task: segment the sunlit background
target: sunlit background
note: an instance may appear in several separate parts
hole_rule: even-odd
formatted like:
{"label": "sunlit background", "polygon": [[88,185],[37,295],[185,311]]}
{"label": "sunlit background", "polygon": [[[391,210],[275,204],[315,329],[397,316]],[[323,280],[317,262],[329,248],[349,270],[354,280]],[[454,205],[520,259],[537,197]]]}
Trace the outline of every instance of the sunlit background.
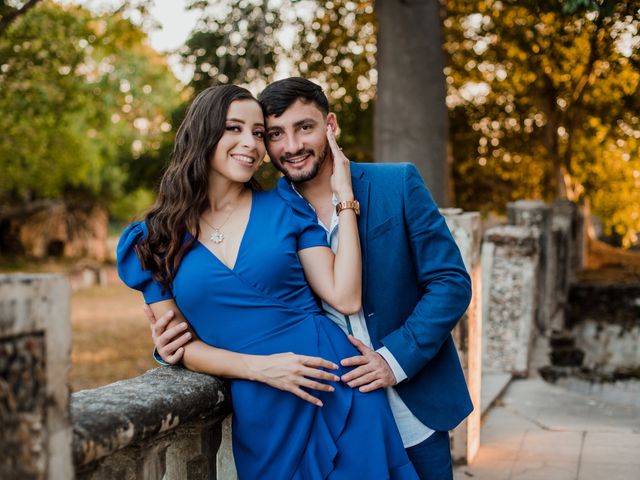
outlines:
{"label": "sunlit background", "polygon": [[[191,98],[210,84],[242,83],[257,94],[271,80],[300,74],[323,85],[341,122],[341,143],[350,159],[373,162],[373,122],[377,81],[376,58],[377,30],[373,0],[319,2],[311,0],[174,1],[110,0],[28,2],[11,0],[0,3],[0,138],[0,254],[2,270],[63,270],[82,283],[87,268],[100,272],[113,262],[113,245],[122,226],[141,215],[153,203],[156,186],[170,155],[173,136]],[[637,249],[640,226],[640,19],[638,2],[446,0],[442,6],[449,129],[448,150],[453,206],[480,212],[489,223],[504,214],[507,202],[519,199],[570,199],[591,210],[594,235],[615,247]],[[79,332],[89,324],[138,338],[139,352],[149,351],[149,339],[139,300],[113,286],[108,291],[78,290],[74,297],[74,327]],[[75,345],[74,358],[86,366],[127,356],[112,345]],[[267,163],[258,175],[264,186],[272,186],[277,174]],[[130,301],[127,313],[111,319],[108,305]],[[109,381],[98,367],[78,386]],[[154,364],[141,352],[135,365],[127,376]],[[36,6],[5,25],[6,16],[32,2]],[[135,325],[129,334],[116,325]],[[104,275],[116,282],[112,269]]]}

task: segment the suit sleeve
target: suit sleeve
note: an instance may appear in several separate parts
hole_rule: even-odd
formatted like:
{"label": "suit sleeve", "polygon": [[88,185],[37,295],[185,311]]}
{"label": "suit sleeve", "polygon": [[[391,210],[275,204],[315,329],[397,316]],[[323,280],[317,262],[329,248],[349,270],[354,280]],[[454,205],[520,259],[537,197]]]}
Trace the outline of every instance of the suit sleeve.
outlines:
{"label": "suit sleeve", "polygon": [[402,326],[382,339],[382,344],[386,346],[405,372],[409,379],[416,375],[437,353],[467,308],[471,298],[471,283],[459,250],[444,220],[430,194],[423,182],[415,166],[409,164],[405,170],[404,181],[404,219],[409,237],[418,281],[423,295]]}

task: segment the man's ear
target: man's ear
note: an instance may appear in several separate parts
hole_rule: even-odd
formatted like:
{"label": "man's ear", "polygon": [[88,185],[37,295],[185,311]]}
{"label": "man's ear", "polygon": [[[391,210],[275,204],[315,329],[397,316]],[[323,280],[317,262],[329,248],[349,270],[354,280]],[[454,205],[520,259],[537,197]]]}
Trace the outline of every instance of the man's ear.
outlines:
{"label": "man's ear", "polygon": [[327,123],[331,128],[334,134],[334,135],[338,135],[339,129],[339,127],[336,115],[332,112],[329,112],[327,116]]}

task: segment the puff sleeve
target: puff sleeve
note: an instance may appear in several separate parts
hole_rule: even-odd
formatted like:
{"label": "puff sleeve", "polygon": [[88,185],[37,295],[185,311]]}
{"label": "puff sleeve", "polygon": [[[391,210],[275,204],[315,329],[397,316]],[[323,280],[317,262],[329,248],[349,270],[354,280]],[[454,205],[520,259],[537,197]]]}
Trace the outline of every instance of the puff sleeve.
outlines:
{"label": "puff sleeve", "polygon": [[125,284],[131,288],[138,290],[142,292],[146,303],[150,304],[165,300],[172,299],[173,295],[170,289],[163,289],[162,285],[153,279],[151,271],[143,269],[137,254],[135,248],[139,241],[145,238],[148,233],[147,227],[144,222],[139,222],[129,225],[123,232],[119,240],[117,248],[117,267],[118,275]]}
{"label": "puff sleeve", "polygon": [[287,202],[298,225],[297,250],[298,251],[313,247],[321,246],[329,248],[327,233],[323,227],[318,223],[318,219],[314,210],[308,202],[293,189],[289,182],[282,178],[278,181],[278,192],[283,199]]}

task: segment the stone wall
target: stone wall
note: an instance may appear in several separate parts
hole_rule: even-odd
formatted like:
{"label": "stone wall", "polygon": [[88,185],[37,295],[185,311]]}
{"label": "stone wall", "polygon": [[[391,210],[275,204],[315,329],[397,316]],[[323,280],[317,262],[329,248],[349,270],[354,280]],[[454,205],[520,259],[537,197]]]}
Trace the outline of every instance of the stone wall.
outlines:
{"label": "stone wall", "polygon": [[25,206],[0,208],[0,255],[17,255],[40,259],[50,257],[63,258],[90,258],[99,261],[108,260],[109,254],[107,249],[108,217],[106,210],[102,207],[94,205],[70,204],[60,200],[52,200],[38,202]]}
{"label": "stone wall", "polygon": [[118,382],[96,389],[74,393],[70,399],[67,379],[70,365],[71,330],[69,319],[69,286],[64,277],[55,275],[25,275],[0,275],[0,426],[0,478],[15,480],[105,479],[184,480],[232,480],[236,478],[231,450],[229,416],[230,402],[226,383],[216,378],[191,372],[178,367],[161,367],[135,378]]}
{"label": "stone wall", "polygon": [[214,479],[234,480],[235,473],[230,444],[230,429],[228,421],[222,422],[230,412],[230,402],[226,383],[214,377],[196,373],[177,367],[160,367],[135,378],[121,381],[96,389],[77,392],[72,395],[71,410],[73,425],[73,458],[76,469],[76,478],[81,480],[134,479],[157,480],[196,480]]}
{"label": "stone wall", "polygon": [[563,309],[567,298],[569,285],[574,280],[576,272],[582,268],[582,250],[583,246],[578,207],[572,202],[560,200],[548,205],[540,201],[522,200],[508,204],[508,221],[510,225],[536,228],[538,237],[538,257],[539,267],[536,281],[538,286],[537,295],[536,327],[540,333],[548,334],[552,329],[562,327]]}
{"label": "stone wall", "polygon": [[595,381],[599,378],[613,380],[627,377],[640,379],[640,284],[595,284],[579,283],[572,285],[566,309],[565,329],[557,333],[552,340],[551,360],[554,367],[575,367],[584,375],[589,374]]}
{"label": "stone wall", "polygon": [[554,265],[550,261],[555,255],[555,245],[552,239],[551,223],[552,225],[551,207],[540,201],[528,200],[521,200],[507,204],[508,224],[513,226],[530,227],[536,230],[532,232],[537,242],[537,276],[535,280],[537,297],[535,301],[535,325],[540,331],[544,331],[548,326],[553,296],[549,294],[553,287]]}
{"label": "stone wall", "polygon": [[72,478],[71,448],[71,432],[68,413],[69,393],[67,383],[67,374],[70,363],[71,334],[69,320],[69,290],[67,282],[62,276],[48,275],[0,275],[0,426],[0,479],[61,479]]}

